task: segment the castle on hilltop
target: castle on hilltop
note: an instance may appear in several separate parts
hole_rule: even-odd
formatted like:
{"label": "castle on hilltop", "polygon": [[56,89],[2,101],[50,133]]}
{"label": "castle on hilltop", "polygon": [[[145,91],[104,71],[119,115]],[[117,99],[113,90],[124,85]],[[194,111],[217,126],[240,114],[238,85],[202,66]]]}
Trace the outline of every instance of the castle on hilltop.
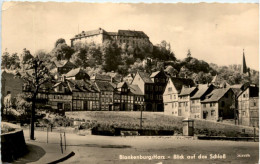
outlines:
{"label": "castle on hilltop", "polygon": [[123,30],[118,30],[118,32],[108,32],[101,28],[98,28],[100,29],[89,31],[83,31],[72,38],[71,39],[71,46],[73,47],[77,42],[90,43],[103,44],[106,40],[114,41],[119,45],[126,44],[126,46],[132,46],[133,48],[145,46],[149,46],[152,47],[152,43],[150,42],[149,38],[143,31]]}

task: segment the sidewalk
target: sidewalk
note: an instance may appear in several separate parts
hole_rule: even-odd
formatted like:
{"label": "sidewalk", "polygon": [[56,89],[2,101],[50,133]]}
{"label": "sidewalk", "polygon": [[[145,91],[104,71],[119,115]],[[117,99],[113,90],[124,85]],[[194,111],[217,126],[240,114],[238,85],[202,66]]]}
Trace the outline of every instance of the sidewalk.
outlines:
{"label": "sidewalk", "polygon": [[64,153],[61,152],[60,139],[60,133],[55,132],[51,133],[48,134],[50,138],[49,142],[47,144],[47,133],[36,131],[35,132],[35,136],[36,140],[30,140],[29,137],[29,130],[24,130],[24,134],[25,140],[29,150],[29,153],[22,158],[14,162],[17,163],[21,163],[40,164],[44,164],[52,162],[63,158],[67,156],[73,151],[68,148],[67,146],[65,151],[64,140],[64,134],[62,134],[63,152]]}

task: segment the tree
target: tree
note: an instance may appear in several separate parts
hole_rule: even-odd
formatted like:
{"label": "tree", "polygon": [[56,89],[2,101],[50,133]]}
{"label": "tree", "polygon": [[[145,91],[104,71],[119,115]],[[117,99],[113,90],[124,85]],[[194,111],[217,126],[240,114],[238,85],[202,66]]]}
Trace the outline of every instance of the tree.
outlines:
{"label": "tree", "polygon": [[66,43],[65,39],[61,38],[59,38],[55,43],[55,48],[60,44],[61,44],[65,43],[66,45]]}
{"label": "tree", "polygon": [[128,72],[131,73],[136,73],[138,71],[144,71],[144,67],[143,62],[139,59],[137,59],[135,63],[130,66],[129,65]]}
{"label": "tree", "polygon": [[177,76],[178,72],[177,70],[170,65],[166,67],[165,72],[171,76],[173,77]]}
{"label": "tree", "polygon": [[192,79],[194,79],[197,83],[202,84],[210,83],[212,81],[212,77],[209,73],[199,72],[198,74],[194,74],[192,77]]}
{"label": "tree", "polygon": [[11,68],[10,66],[10,68],[14,70],[15,69],[20,68],[20,60],[17,54],[18,53],[13,53],[10,59]]}
{"label": "tree", "polygon": [[159,59],[165,61],[170,60],[175,61],[176,59],[175,54],[171,51],[171,47],[170,43],[167,43],[167,42],[163,40],[160,44],[153,47],[153,49],[152,58],[157,59]]}
{"label": "tree", "polygon": [[3,51],[1,66],[8,69],[10,68],[10,59],[9,54],[6,50],[4,53]]}
{"label": "tree", "polygon": [[17,111],[20,111],[18,112],[24,115],[26,115],[30,116],[28,115],[32,113],[31,112],[32,102],[31,102],[27,100],[31,99],[30,95],[23,93],[21,93],[17,95],[15,99],[15,104]]}
{"label": "tree", "polygon": [[33,55],[31,55],[30,51],[25,48],[24,47],[23,52],[21,55],[22,59],[22,64],[23,64],[27,62],[31,59],[33,59]]}
{"label": "tree", "polygon": [[69,46],[65,43],[60,43],[52,50],[52,54],[58,59],[56,60],[69,60],[74,52],[74,50]]}
{"label": "tree", "polygon": [[102,52],[104,59],[103,68],[106,72],[115,71],[118,69],[119,62],[121,61],[120,57],[121,51],[120,49],[115,42],[109,42],[109,41],[104,43],[102,48]]}
{"label": "tree", "polygon": [[42,60],[38,59],[40,58],[36,56],[35,58],[31,58],[30,60],[26,61],[26,64],[24,72],[22,76],[22,78],[26,81],[30,91],[32,95],[32,99],[31,116],[31,130],[30,139],[33,140],[34,140],[34,130],[35,114],[36,98],[40,88],[43,84],[51,80],[50,77],[49,72],[47,68],[44,64]]}

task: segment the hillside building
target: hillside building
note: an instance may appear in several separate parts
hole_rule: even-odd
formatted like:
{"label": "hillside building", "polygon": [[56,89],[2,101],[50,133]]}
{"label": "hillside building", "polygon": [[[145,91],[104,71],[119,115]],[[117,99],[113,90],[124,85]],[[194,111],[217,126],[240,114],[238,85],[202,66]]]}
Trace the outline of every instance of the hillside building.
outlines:
{"label": "hillside building", "polygon": [[179,115],[186,118],[190,118],[191,108],[191,103],[190,98],[197,92],[198,88],[196,87],[188,87],[190,88],[183,87],[180,94],[179,95],[179,99],[178,97],[179,101],[178,114]]}
{"label": "hillside building", "polygon": [[224,119],[234,119],[235,107],[235,96],[233,90],[230,88],[221,88],[219,89],[214,89],[213,91],[206,95],[206,98],[202,101],[201,102],[202,107],[203,119],[214,121],[220,121]]}
{"label": "hillside building", "polygon": [[90,76],[83,70],[80,68],[75,68],[77,69],[73,69],[66,74],[65,73],[65,77],[66,79],[75,80],[90,80]]}
{"label": "hillside building", "polygon": [[259,127],[259,87],[252,85],[250,85],[243,91],[238,95],[238,112],[239,114],[238,121],[240,125],[251,126]]}
{"label": "hillside building", "polygon": [[98,28],[100,29],[89,31],[83,31],[79,34],[75,35],[72,39],[71,37],[71,47],[72,47],[77,43],[79,42],[84,43],[89,43],[102,44],[106,41],[113,41],[117,43],[119,45],[126,44],[126,46],[131,46],[135,48],[135,47],[148,46],[151,48],[152,48],[152,44],[149,39],[149,38],[143,31],[123,30],[118,30],[118,32],[108,32],[101,28]]}
{"label": "hillside building", "polygon": [[115,110],[126,111],[138,111],[143,110],[144,104],[144,96],[141,91],[139,87],[136,85],[129,84],[125,82],[120,82],[122,83],[117,84],[116,91],[114,94],[114,106]]}
{"label": "hillside building", "polygon": [[213,86],[215,85],[209,84],[211,85],[207,84],[198,84],[197,87],[198,89],[196,93],[191,97],[190,98],[191,102],[190,103],[190,118],[201,119],[202,117],[202,112],[201,101],[203,101],[204,100],[206,95],[211,92],[212,92],[215,87]]}
{"label": "hillside building", "polygon": [[136,85],[139,87],[145,97],[145,111],[155,111],[162,112],[164,111],[163,100],[163,92],[167,83],[167,77],[164,72],[165,71],[158,71],[153,73],[149,76],[147,73],[139,71],[138,70],[131,84]]}
{"label": "hillside building", "polygon": [[181,116],[181,114],[178,109],[179,109],[179,99],[178,97],[180,93],[183,86],[188,87],[192,87],[195,85],[192,79],[180,78],[174,77],[170,77],[165,88],[163,95],[164,110],[164,114],[177,116]]}

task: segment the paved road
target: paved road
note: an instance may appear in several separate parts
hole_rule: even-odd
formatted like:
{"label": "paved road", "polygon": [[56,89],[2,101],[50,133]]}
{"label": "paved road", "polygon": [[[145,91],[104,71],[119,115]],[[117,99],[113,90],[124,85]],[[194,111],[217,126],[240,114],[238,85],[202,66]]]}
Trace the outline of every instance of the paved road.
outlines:
{"label": "paved road", "polygon": [[[223,141],[212,141],[196,140],[180,137],[154,137],[150,136],[122,137],[94,136],[92,135],[80,136],[76,134],[66,134],[67,147],[67,151],[74,151],[75,155],[63,163],[91,163],[89,164],[102,163],[108,164],[117,163],[161,163],[165,164],[176,163],[233,163],[235,164],[240,163],[247,163],[251,164],[258,163],[258,142],[245,142]],[[49,134],[49,145],[56,146],[59,151],[60,133],[53,132]],[[47,134],[44,132],[37,131],[35,144],[39,143],[40,144],[46,142]],[[29,132],[26,130],[24,131],[27,142],[28,142]],[[45,159],[48,155],[48,145],[46,151]]]}

